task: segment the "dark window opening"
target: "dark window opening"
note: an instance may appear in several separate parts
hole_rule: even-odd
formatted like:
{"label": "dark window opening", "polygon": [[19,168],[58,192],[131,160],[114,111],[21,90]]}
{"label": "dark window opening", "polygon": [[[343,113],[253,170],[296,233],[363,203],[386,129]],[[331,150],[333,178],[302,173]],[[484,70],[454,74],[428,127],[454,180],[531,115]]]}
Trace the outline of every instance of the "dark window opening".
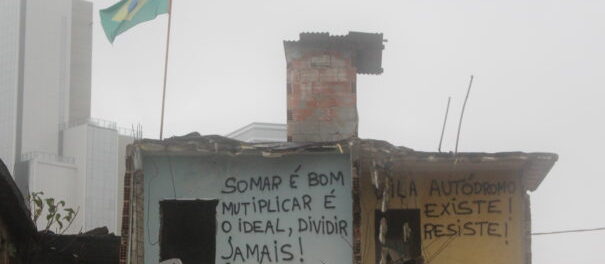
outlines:
{"label": "dark window opening", "polygon": [[216,207],[219,200],[165,200],[160,202],[160,216],[161,220],[160,235],[160,261],[176,258],[180,259],[185,264],[215,264],[216,213]]}
{"label": "dark window opening", "polygon": [[[387,210],[385,214],[378,210],[375,213],[375,219],[376,263],[380,263],[383,251],[386,255],[386,264],[418,264],[423,263],[421,249],[420,209],[395,209],[393,210]],[[384,248],[379,241],[380,228],[380,224],[383,217],[385,218],[387,229]]]}

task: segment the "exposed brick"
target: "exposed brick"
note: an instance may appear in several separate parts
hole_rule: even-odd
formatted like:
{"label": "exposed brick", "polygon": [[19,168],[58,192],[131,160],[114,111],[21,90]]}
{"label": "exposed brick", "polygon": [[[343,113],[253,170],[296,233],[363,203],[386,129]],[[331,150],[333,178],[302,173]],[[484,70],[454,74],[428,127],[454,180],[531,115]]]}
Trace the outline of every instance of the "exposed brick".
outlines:
{"label": "exposed brick", "polygon": [[327,53],[318,53],[304,54],[298,59],[289,62],[288,79],[290,83],[288,87],[288,129],[292,141],[326,141],[339,140],[353,136],[357,134],[356,99],[356,94],[351,91],[351,87],[356,81],[355,66],[351,64],[350,54],[333,51]]}

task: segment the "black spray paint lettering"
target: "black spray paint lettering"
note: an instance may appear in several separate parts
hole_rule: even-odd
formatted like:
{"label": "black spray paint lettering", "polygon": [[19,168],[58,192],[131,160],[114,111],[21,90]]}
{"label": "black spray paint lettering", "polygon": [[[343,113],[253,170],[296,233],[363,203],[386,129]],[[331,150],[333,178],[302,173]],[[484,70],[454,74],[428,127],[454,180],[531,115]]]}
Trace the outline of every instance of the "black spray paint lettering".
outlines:
{"label": "black spray paint lettering", "polygon": [[224,215],[229,215],[233,216],[238,215],[261,214],[270,213],[277,213],[286,212],[284,213],[303,211],[312,211],[311,204],[313,200],[310,195],[305,194],[299,197],[292,197],[283,199],[276,195],[273,199],[268,199],[252,197],[252,201],[241,201],[237,202],[229,201],[221,201],[222,213]]}
{"label": "black spray paint lettering", "polygon": [[322,173],[310,172],[307,174],[308,184],[309,187],[321,186],[325,186],[339,184],[343,186],[345,185],[344,180],[344,175],[342,171],[339,171],[335,173],[333,172],[329,172],[329,174]]}
{"label": "black spray paint lettering", "polygon": [[508,223],[488,221],[469,221],[462,223],[459,219],[457,223],[443,224],[426,223],[423,227],[424,229],[424,239],[430,239],[444,237],[450,237],[454,236],[459,237],[472,237],[477,236],[481,237],[485,236],[492,237],[508,237]]}
{"label": "black spray paint lettering", "polygon": [[[504,238],[505,242],[508,246],[509,221],[512,221],[513,205],[513,198],[509,196],[506,200],[497,199],[479,199],[459,200],[452,198],[443,202],[426,203],[423,207],[423,214],[427,219],[456,216],[483,215],[487,215],[491,214],[502,215],[502,220],[480,221],[474,220],[462,221],[459,219],[454,223],[425,223],[423,226],[424,239],[432,239],[442,237],[450,237],[454,236],[463,237],[493,237]],[[452,187],[445,187],[444,182],[431,181],[430,192],[439,196],[446,195],[466,195],[470,194],[470,181],[464,180],[448,181],[446,184]],[[486,196],[496,194],[514,193],[515,189],[514,182],[509,182],[502,181],[495,183],[491,183],[479,185],[474,183],[476,193],[472,193]],[[466,187],[469,190],[463,191]],[[506,221],[503,217],[507,217]]]}
{"label": "black spray paint lettering", "polygon": [[244,193],[250,191],[274,191],[278,190],[282,182],[281,176],[277,175],[272,176],[266,176],[252,177],[246,180],[238,180],[234,177],[230,177],[226,179],[224,183],[224,187],[220,192],[227,194],[238,192],[239,193]]}
{"label": "black spray paint lettering", "polygon": [[[290,261],[294,259],[294,255],[292,251],[292,245],[288,243],[281,244],[276,240],[273,241],[273,245],[269,244],[244,243],[244,245],[240,245],[234,244],[231,236],[227,239],[228,249],[228,254],[220,256],[224,261],[239,261],[243,262],[254,261],[261,264],[265,262],[273,262]],[[301,262],[302,260],[302,244],[300,244],[301,248]]]}
{"label": "black spray paint lettering", "polygon": [[[275,263],[291,261],[298,258],[303,263],[303,239],[300,235],[304,234],[311,237],[328,236],[348,237],[350,225],[347,219],[340,219],[335,215],[324,215],[320,213],[338,209],[338,191],[340,186],[345,186],[345,174],[341,171],[327,171],[323,172],[309,171],[300,171],[303,166],[299,164],[291,173],[283,178],[279,175],[254,177],[243,179],[232,177],[226,179],[220,192],[224,194],[232,194],[231,198],[223,199],[218,209],[228,219],[220,222],[220,229],[227,239],[220,257],[226,263],[240,262],[253,263]],[[309,193],[287,192],[291,190],[309,189],[313,187],[326,187],[325,193],[317,195],[316,199]],[[255,235],[262,235],[271,236],[272,243],[264,244],[248,238]],[[282,219],[285,215],[296,214],[296,220]],[[296,252],[296,243],[300,252]],[[313,214],[313,209],[320,210]],[[253,193],[257,196],[246,196]],[[273,196],[269,192],[276,192]]]}
{"label": "black spray paint lettering", "polygon": [[238,232],[246,234],[250,233],[271,234],[283,233],[287,231],[282,225],[279,218],[277,218],[274,220],[255,220],[251,221],[240,218],[238,220]]}
{"label": "black spray paint lettering", "polygon": [[296,169],[295,169],[293,174],[290,175],[289,184],[290,182],[290,188],[292,189],[296,189],[299,187],[296,184],[296,179],[300,176],[297,174],[301,167],[301,165],[298,165]]}
{"label": "black spray paint lettering", "polygon": [[392,192],[391,197],[395,197],[396,196],[401,199],[409,197],[416,197],[418,196],[417,189],[415,181],[411,180],[407,185],[401,180],[397,180],[396,183],[395,188],[396,188],[395,192]]}
{"label": "black spray paint lettering", "polygon": [[472,176],[467,179],[449,180],[432,180],[431,183],[429,193],[430,196],[470,195],[498,195],[515,193],[516,189],[515,181],[500,181],[496,182],[482,181],[472,181]]}
{"label": "black spray paint lettering", "polygon": [[300,258],[300,262],[302,262],[305,260],[302,257],[304,253],[303,250],[302,238],[300,237],[298,237],[299,244],[300,256],[301,256]]}
{"label": "black spray paint lettering", "polygon": [[224,233],[228,233],[231,232],[232,228],[232,224],[228,221],[223,221],[221,224],[221,229]]}
{"label": "black spray paint lettering", "polygon": [[478,199],[476,200],[465,200],[457,201],[456,198],[452,198],[451,200],[439,203],[426,203],[424,206],[424,213],[426,217],[433,218],[444,216],[459,215],[468,215],[475,214],[473,215],[488,214],[502,214],[501,205],[501,199],[485,200]]}
{"label": "black spray paint lettering", "polygon": [[335,209],[335,206],[331,204],[333,204],[333,199],[337,198],[336,197],[336,195],[334,195],[335,189],[332,189],[330,193],[330,194],[324,196],[324,208],[327,209]]}
{"label": "black spray paint lettering", "polygon": [[[236,193],[243,193],[251,191],[259,191],[263,192],[268,191],[278,191],[283,181],[280,175],[275,175],[273,176],[264,176],[252,177],[246,180],[239,180],[234,177],[228,177],[225,181],[221,193],[227,194]],[[308,184],[309,187],[320,186],[325,186],[339,184],[344,186],[345,177],[342,171],[325,173],[309,172],[307,176]],[[290,175],[290,179],[289,181],[291,189],[297,189],[296,180],[300,175],[296,174],[300,169],[301,164],[295,169],[295,173]]]}
{"label": "black spray paint lettering", "polygon": [[322,216],[318,219],[309,216],[306,218],[298,217],[298,232],[303,233],[307,232],[316,235],[340,235],[348,237],[348,222],[345,220],[339,220],[337,216],[334,216],[333,220]]}

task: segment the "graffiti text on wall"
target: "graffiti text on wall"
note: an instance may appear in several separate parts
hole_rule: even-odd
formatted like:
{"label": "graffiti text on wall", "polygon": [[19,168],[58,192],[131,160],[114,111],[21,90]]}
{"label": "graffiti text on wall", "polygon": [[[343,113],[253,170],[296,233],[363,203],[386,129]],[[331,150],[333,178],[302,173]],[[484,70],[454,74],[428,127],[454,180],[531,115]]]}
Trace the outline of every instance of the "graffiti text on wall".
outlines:
{"label": "graffiti text on wall", "polygon": [[351,195],[345,188],[345,176],[342,171],[305,171],[300,164],[289,176],[278,175],[243,178],[229,177],[225,179],[221,191],[225,198],[218,204],[217,213],[223,216],[218,223],[219,238],[223,238],[224,242],[217,239],[217,248],[225,248],[216,259],[226,263],[257,263],[304,262],[306,243],[304,237],[318,238],[329,236],[340,237],[346,241],[350,241],[350,220],[337,213],[340,205],[338,196]]}
{"label": "graffiti text on wall", "polygon": [[[508,244],[509,222],[512,218],[513,208],[512,196],[516,191],[517,187],[514,181],[504,180],[495,181],[474,179],[473,175],[464,178],[452,180],[441,180],[433,179],[424,191],[428,193],[427,201],[421,207],[423,219],[423,239],[428,240],[443,237],[494,237],[503,238],[505,243]],[[399,182],[394,186],[396,195],[401,198],[418,196],[416,183],[411,181],[406,184]],[[498,219],[496,220],[483,220],[485,219]]]}

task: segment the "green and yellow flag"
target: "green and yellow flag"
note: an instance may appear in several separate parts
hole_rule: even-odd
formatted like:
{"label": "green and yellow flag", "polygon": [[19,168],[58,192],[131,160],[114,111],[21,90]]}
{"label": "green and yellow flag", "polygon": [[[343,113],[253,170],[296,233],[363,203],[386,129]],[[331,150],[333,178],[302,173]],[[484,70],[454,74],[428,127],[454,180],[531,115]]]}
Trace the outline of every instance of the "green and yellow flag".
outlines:
{"label": "green and yellow flag", "polygon": [[140,23],[154,19],[159,15],[169,12],[169,0],[123,0],[107,8],[100,11],[101,22],[106,35],[110,42],[113,43],[115,37],[136,25]]}

